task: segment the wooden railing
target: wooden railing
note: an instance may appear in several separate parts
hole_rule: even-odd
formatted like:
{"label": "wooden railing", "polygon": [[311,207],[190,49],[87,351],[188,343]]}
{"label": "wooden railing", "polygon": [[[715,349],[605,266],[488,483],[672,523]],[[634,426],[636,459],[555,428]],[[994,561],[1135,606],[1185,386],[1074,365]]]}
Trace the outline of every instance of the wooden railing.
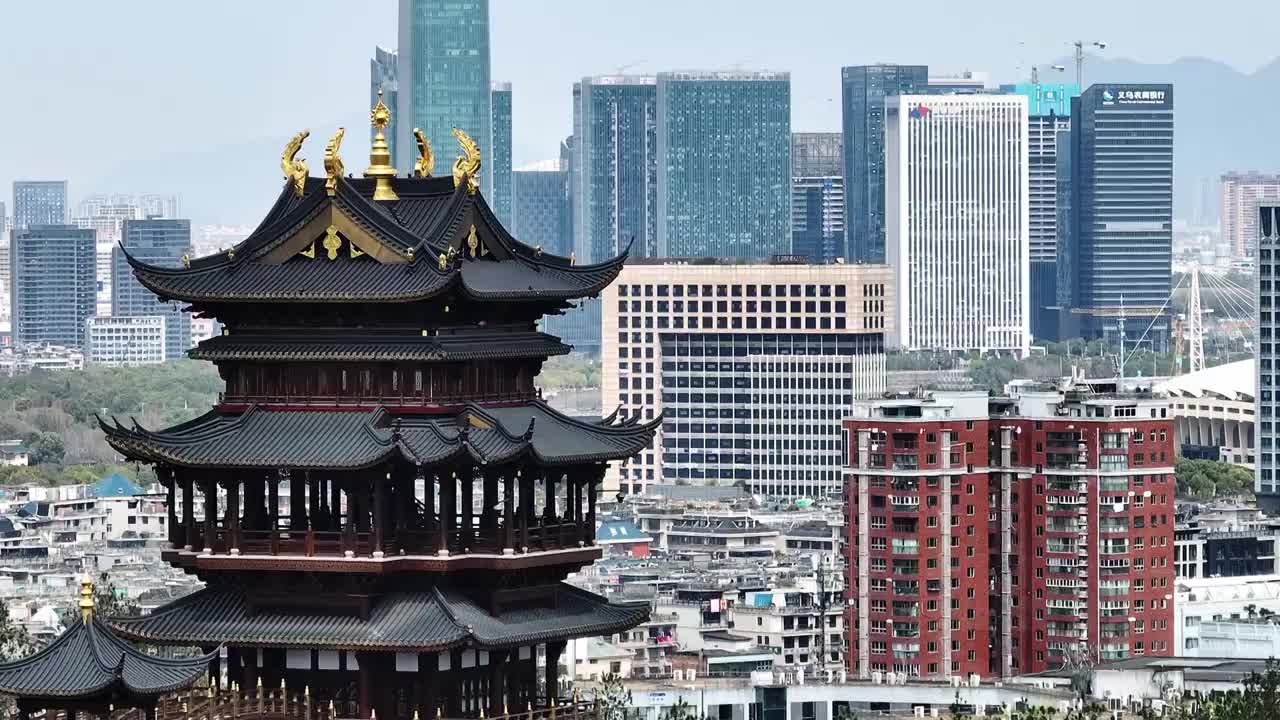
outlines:
{"label": "wooden railing", "polygon": [[[156,720],[357,720],[361,715],[354,702],[346,701],[340,703],[316,701],[307,690],[297,693],[285,689],[273,690],[259,688],[248,690],[214,690],[196,689],[159,697],[153,716]],[[544,701],[526,707],[524,711],[508,712],[486,716],[491,720],[601,720],[599,710],[593,701],[565,700],[549,705]],[[389,720],[474,720],[482,715],[478,714],[472,718],[444,714],[439,710],[429,713],[410,711],[398,714]],[[147,720],[149,714],[141,708],[123,708],[102,714],[108,720]],[[31,713],[30,720],[69,720],[64,710],[51,710],[41,713]],[[88,717],[82,711],[79,718]]]}
{"label": "wooden railing", "polygon": [[312,557],[343,557],[348,553],[356,557],[369,557],[380,548],[386,555],[435,555],[443,548],[453,555],[468,553],[500,554],[509,547],[518,553],[569,549],[594,544],[594,532],[587,533],[584,525],[565,521],[546,523],[540,518],[531,524],[514,523],[509,544],[506,526],[501,523],[489,528],[473,527],[469,532],[455,526],[442,535],[440,528],[391,530],[378,547],[372,531],[335,531],[278,529],[274,531],[228,528],[220,522],[209,535],[202,523],[197,523],[193,534],[180,522],[171,541],[176,545],[190,544],[197,550],[208,548],[215,554],[230,554],[233,550],[244,555],[288,555]]}

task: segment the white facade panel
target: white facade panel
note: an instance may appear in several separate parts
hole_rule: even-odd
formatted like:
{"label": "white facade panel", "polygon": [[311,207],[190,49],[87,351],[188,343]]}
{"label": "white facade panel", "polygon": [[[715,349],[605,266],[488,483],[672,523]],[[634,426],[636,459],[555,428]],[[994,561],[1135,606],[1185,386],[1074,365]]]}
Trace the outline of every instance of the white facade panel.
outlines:
{"label": "white facade panel", "polygon": [[896,345],[909,350],[1028,352],[1030,342],[1028,118],[1026,97],[1015,95],[971,95],[937,96],[910,95],[886,98],[886,253],[898,284]]}

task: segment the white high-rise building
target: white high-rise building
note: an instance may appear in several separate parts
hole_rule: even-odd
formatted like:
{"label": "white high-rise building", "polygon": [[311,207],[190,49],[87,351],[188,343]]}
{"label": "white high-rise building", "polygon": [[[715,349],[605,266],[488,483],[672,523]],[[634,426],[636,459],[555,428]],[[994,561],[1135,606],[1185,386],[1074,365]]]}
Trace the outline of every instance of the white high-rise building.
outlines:
{"label": "white high-rise building", "polygon": [[1028,116],[1027,98],[1019,95],[906,95],[886,98],[886,254],[898,285],[897,322],[889,343],[910,350],[1028,352],[1030,342]]}
{"label": "white high-rise building", "polygon": [[1256,441],[1260,451],[1256,454],[1255,473],[1255,492],[1259,505],[1270,513],[1280,510],[1280,434],[1276,424],[1280,414],[1280,351],[1274,341],[1280,336],[1280,321],[1276,311],[1280,304],[1280,245],[1280,202],[1268,202],[1257,205],[1257,226],[1256,245],[1258,254],[1257,265],[1257,331],[1260,339],[1256,359]]}

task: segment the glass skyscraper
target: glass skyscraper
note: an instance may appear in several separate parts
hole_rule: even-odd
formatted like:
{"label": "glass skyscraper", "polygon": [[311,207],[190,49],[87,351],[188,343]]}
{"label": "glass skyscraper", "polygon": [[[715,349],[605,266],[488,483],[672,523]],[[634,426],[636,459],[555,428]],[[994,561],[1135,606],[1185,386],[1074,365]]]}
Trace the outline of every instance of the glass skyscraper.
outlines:
{"label": "glass skyscraper", "polygon": [[10,249],[12,284],[10,301],[14,344],[45,343],[75,348],[81,346],[84,337],[86,320],[95,314],[97,284],[95,270],[95,231],[62,224],[53,225],[43,224],[14,230]]}
{"label": "glass skyscraper", "polygon": [[791,252],[790,78],[788,73],[726,71],[662,73],[657,76],[658,227],[656,255],[664,257],[708,257],[758,259]]}
{"label": "glass skyscraper", "polygon": [[883,263],[885,258],[885,137],[884,122],[886,97],[929,92],[928,69],[926,65],[878,65],[842,67],[842,121],[847,247],[846,259],[851,262]]}
{"label": "glass skyscraper", "polygon": [[1172,249],[1174,97],[1171,84],[1113,85],[1093,85],[1072,102],[1071,134],[1073,159],[1072,206],[1073,258],[1075,306],[1083,320],[1082,334],[1088,338],[1117,339],[1122,324],[1131,348],[1144,334],[1143,347],[1165,349],[1169,338],[1168,312],[1159,315],[1169,296]]}
{"label": "glass skyscraper", "polygon": [[655,254],[657,242],[657,82],[654,77],[636,76],[585,77],[575,88],[575,116],[577,123],[574,148],[576,221],[574,232],[583,251],[577,258],[582,262],[599,262],[615,256],[631,245],[633,256],[643,257]]}
{"label": "glass skyscraper", "polygon": [[491,97],[491,123],[492,135],[489,145],[489,172],[482,174],[482,180],[488,183],[486,190],[487,198],[499,220],[504,224],[509,224],[512,217],[512,88],[510,83],[498,82],[492,84]]}
{"label": "glass skyscraper", "polygon": [[[165,359],[181,359],[191,344],[191,317],[177,302],[161,303],[152,292],[141,285],[134,275],[121,247],[115,247],[112,253],[111,288],[111,314],[118,317],[161,316],[165,317]],[[153,266],[180,268],[182,257],[191,253],[191,233],[189,220],[148,218],[140,220],[125,220],[122,229],[122,246],[135,258]]]}
{"label": "glass skyscraper", "polygon": [[792,139],[792,254],[804,256],[814,263],[833,262],[844,255],[845,235],[845,202],[842,172],[843,157],[840,133],[794,133]]}
{"label": "glass skyscraper", "polygon": [[1029,205],[1031,332],[1036,339],[1057,339],[1057,235],[1057,197],[1058,193],[1057,146],[1059,134],[1070,130],[1070,99],[1079,95],[1079,86],[1072,84],[1027,84],[1001,85],[1001,91],[1027,96],[1029,112],[1028,138],[1030,195]]}
{"label": "glass skyscraper", "polygon": [[[458,127],[480,144],[485,168],[489,168],[494,148],[486,147],[491,137],[491,98],[489,0],[399,0],[398,92],[396,109],[400,119],[397,123],[396,167],[401,172],[409,172],[417,156],[417,148],[412,136],[413,127],[420,128],[429,140],[436,157],[436,175],[447,174],[455,157],[460,153],[452,128]],[[482,168],[482,183],[484,177],[493,175]]]}
{"label": "glass skyscraper", "polygon": [[[383,103],[394,110],[398,107],[397,52],[376,46],[374,56],[370,62],[370,108],[376,105],[379,91],[383,91]],[[398,112],[392,112],[391,119],[385,133],[393,158],[395,158],[398,136]],[[369,131],[371,142],[378,130],[371,126]]]}
{"label": "glass skyscraper", "polygon": [[41,225],[59,225],[67,222],[67,181],[15,181],[13,185],[13,230],[19,230]]}
{"label": "glass skyscraper", "polygon": [[567,230],[569,219],[565,190],[567,179],[565,170],[557,169],[518,170],[513,172],[513,208],[510,226],[514,235],[522,242],[532,246],[541,246],[546,252],[556,255],[567,256],[572,253],[571,238]]}

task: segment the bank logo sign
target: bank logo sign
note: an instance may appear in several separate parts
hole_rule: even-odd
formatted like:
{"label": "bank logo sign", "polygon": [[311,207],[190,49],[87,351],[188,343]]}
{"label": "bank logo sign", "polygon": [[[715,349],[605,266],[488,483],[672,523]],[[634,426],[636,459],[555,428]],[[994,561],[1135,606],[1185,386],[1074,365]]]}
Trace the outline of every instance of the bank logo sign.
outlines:
{"label": "bank logo sign", "polygon": [[1103,90],[1101,94],[1101,105],[1106,106],[1149,105],[1164,105],[1167,101],[1167,94],[1166,90],[1146,89],[1120,88],[1112,89],[1108,88]]}

